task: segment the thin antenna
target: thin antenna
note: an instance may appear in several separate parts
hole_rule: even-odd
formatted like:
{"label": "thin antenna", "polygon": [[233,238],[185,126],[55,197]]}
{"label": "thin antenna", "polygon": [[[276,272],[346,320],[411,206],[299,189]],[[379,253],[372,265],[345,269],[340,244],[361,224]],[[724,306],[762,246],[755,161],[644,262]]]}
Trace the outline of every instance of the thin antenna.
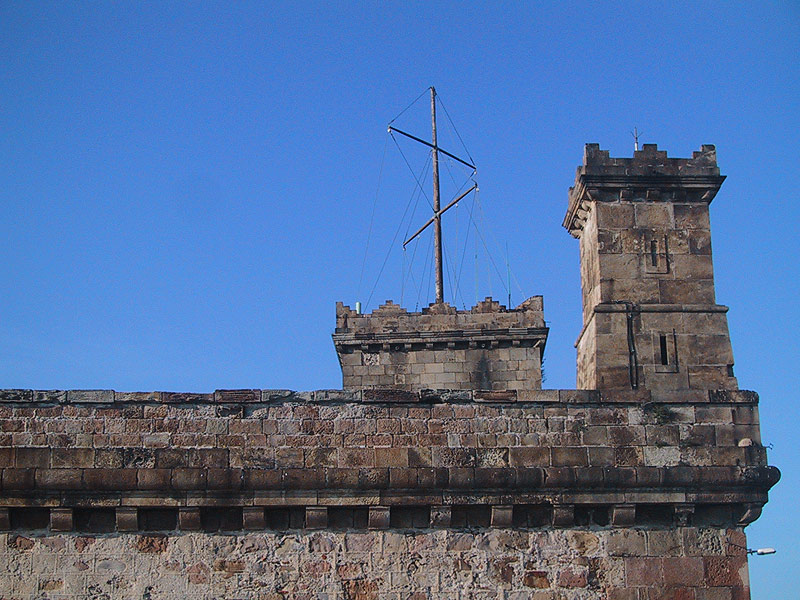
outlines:
{"label": "thin antenna", "polygon": [[510,266],[509,259],[508,242],[506,242],[506,262],[507,278],[508,302],[507,307],[509,310],[512,308],[511,295],[511,285]]}
{"label": "thin antenna", "polygon": [[634,138],[635,144],[635,151],[639,151],[639,138],[641,134],[640,133],[636,127],[635,127],[631,134]]}

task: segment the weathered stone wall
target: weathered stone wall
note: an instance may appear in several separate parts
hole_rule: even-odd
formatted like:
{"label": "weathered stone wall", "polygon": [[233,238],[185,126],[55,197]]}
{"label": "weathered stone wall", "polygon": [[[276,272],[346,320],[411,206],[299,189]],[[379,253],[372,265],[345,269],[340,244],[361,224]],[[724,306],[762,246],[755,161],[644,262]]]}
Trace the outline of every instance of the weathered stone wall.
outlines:
{"label": "weathered stone wall", "polygon": [[715,303],[708,205],[725,178],[719,175],[714,146],[705,146],[690,159],[670,158],[654,145],[646,145],[630,159],[612,158],[593,143],[586,146],[583,166],[579,167],[564,224],[580,241],[584,328],[576,344],[578,351],[578,387],[582,389],[620,389],[638,386],[653,389],[735,389],[734,363],[724,306]]}
{"label": "weathered stone wall", "polygon": [[757,394],[745,391],[609,392],[550,390],[519,392],[430,391],[417,393],[388,390],[293,392],[285,390],[221,390],[213,394],[122,393],[109,390],[57,392],[9,390],[0,392],[0,463],[4,496],[52,493],[65,502],[64,492],[84,489],[120,491],[120,502],[136,503],[137,496],[126,491],[183,494],[193,491],[389,489],[436,491],[466,489],[473,495],[485,490],[527,491],[556,488],[562,496],[571,488],[598,488],[597,495],[630,488],[657,494],[665,483],[680,503],[687,501],[686,490],[704,485],[703,476],[748,492],[743,469],[766,466],[766,454],[759,437]]}
{"label": "weathered stone wall", "polygon": [[439,389],[532,390],[541,388],[541,359],[547,337],[541,295],[530,298],[514,309],[509,309],[488,298],[468,311],[459,311],[445,303],[432,305],[418,313],[410,313],[389,301],[370,314],[360,314],[341,304],[337,303],[337,327],[333,337],[341,365],[344,389],[394,388],[406,390]]}
{"label": "weathered stone wall", "polygon": [[513,600],[635,600],[644,599],[743,600],[750,598],[744,535],[740,529],[682,527],[675,529],[624,529],[522,530],[518,529],[456,530],[339,531],[227,534],[65,534],[43,535],[28,533],[0,534],[0,590],[6,600],[35,598],[86,599],[255,599],[266,600],[307,599],[346,600],[498,599]]}

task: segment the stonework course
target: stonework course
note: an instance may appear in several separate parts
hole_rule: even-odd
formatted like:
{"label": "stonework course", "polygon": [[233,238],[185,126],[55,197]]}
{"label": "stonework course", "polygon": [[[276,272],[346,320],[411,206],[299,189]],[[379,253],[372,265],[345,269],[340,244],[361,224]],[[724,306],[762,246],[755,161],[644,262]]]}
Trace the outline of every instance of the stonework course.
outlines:
{"label": "stonework course", "polygon": [[680,160],[648,144],[632,158],[618,159],[589,143],[570,195],[564,225],[580,242],[584,325],[577,342],[577,390],[542,390],[541,364],[548,332],[539,295],[512,309],[489,299],[463,312],[442,302],[413,313],[389,301],[368,315],[337,303],[334,343],[343,372],[343,389],[302,392],[280,389],[236,389],[202,393],[0,389],[0,599],[121,598],[149,599],[202,598],[357,600],[385,599],[624,600],[748,600],[746,525],[757,519],[781,473],[769,464],[760,436],[758,394],[738,388],[724,307],[715,303],[708,206],[722,184],[713,145]]}

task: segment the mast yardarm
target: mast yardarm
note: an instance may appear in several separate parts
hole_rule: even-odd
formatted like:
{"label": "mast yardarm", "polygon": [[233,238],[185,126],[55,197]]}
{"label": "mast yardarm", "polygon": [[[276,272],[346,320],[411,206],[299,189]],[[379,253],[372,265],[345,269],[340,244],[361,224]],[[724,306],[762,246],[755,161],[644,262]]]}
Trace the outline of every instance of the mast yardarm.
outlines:
{"label": "mast yardarm", "polygon": [[388,128],[390,132],[396,132],[432,148],[433,192],[433,207],[434,215],[413,235],[403,243],[403,248],[414,239],[430,225],[434,223],[434,255],[436,275],[436,303],[444,303],[444,297],[441,215],[455,205],[468,194],[477,188],[477,184],[473,186],[448,204],[444,209],[440,209],[440,194],[438,156],[439,152],[475,170],[475,166],[438,147],[437,136],[436,107],[436,92],[434,86],[430,87],[432,133],[432,144],[417,137],[402,131],[390,125]]}

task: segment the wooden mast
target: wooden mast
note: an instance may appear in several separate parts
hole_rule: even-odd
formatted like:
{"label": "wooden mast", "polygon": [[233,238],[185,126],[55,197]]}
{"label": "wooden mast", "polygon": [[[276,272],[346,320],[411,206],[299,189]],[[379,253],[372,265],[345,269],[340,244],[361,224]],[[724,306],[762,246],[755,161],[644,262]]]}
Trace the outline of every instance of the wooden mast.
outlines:
{"label": "wooden mast", "polygon": [[432,85],[430,89],[431,105],[432,131],[432,144],[433,148],[432,152],[433,186],[433,206],[435,218],[434,229],[434,253],[436,273],[436,303],[444,303],[443,275],[442,242],[440,203],[439,176],[437,135],[436,116],[435,89]]}
{"label": "wooden mast", "polygon": [[433,210],[434,214],[420,229],[403,243],[403,248],[423,232],[429,225],[434,224],[434,258],[436,273],[436,303],[444,303],[443,263],[441,216],[448,210],[473,191],[477,189],[477,183],[461,194],[442,209],[440,199],[439,164],[438,160],[440,152],[445,155],[472,169],[474,175],[476,167],[470,163],[438,147],[436,115],[436,91],[432,85],[430,89],[432,132],[432,144],[426,141],[389,125],[388,130],[391,135],[395,132],[431,148],[432,152],[433,188]]}

